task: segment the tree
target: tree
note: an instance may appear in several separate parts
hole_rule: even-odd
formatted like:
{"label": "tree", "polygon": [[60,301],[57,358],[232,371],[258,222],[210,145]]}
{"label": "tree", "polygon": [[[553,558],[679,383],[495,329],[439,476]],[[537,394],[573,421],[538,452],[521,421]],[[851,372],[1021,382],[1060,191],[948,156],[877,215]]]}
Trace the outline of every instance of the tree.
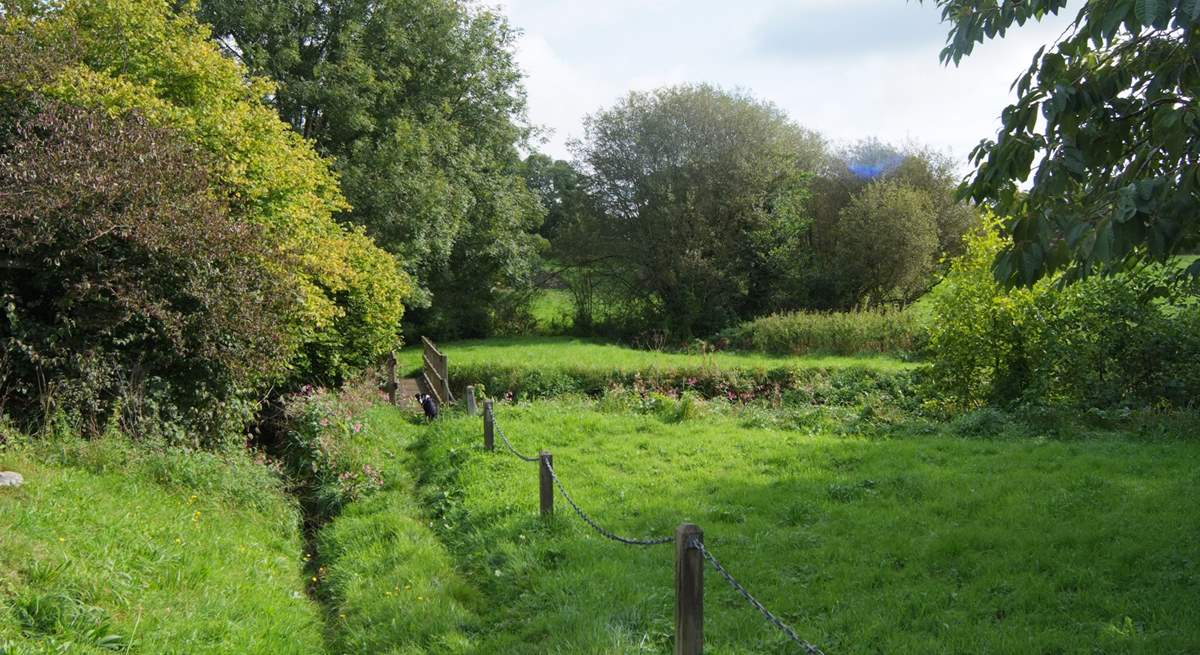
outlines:
{"label": "tree", "polygon": [[650,327],[683,337],[714,332],[737,318],[762,312],[781,266],[793,264],[771,254],[787,251],[786,244],[804,230],[805,183],[822,144],[818,136],[793,124],[776,106],[706,85],[669,87],[649,93],[633,93],[585,121],[586,138],[574,146],[596,211],[587,225],[587,239],[577,239],[576,261],[599,263],[611,274],[609,288],[621,290],[622,302],[634,312],[645,312]]}
{"label": "tree", "polygon": [[834,237],[834,252],[839,265],[840,281],[854,297],[867,306],[878,305],[890,300],[909,303],[926,290],[938,250],[938,228],[935,207],[926,193],[902,183],[881,180],[870,183],[841,210]]}
{"label": "tree", "polygon": [[583,209],[585,202],[583,176],[567,161],[555,160],[544,154],[534,152],[524,160],[523,175],[529,189],[537,195],[541,204],[547,213],[538,233],[550,240],[563,228],[572,223]]}
{"label": "tree", "polygon": [[263,261],[290,278],[289,292],[300,301],[287,318],[291,380],[336,382],[396,344],[410,284],[390,255],[376,247],[361,231],[343,227],[333,216],[346,205],[331,167],[262,100],[273,92],[269,81],[247,75],[247,69],[222,55],[207,30],[186,7],[176,10],[161,0],[68,0],[58,3],[7,3],[0,24],[0,53],[30,51],[49,64],[0,70],[0,94],[9,99],[31,90],[70,105],[103,110],[114,117],[136,113],[153,126],[172,129],[210,156],[212,180],[234,212],[261,229],[266,240]]}
{"label": "tree", "polygon": [[[1013,242],[997,256],[995,274],[1005,283],[1027,285],[1061,270],[1067,282],[1099,272],[1111,272],[1146,258],[1163,261],[1193,241],[1200,230],[1200,106],[1196,105],[1200,79],[1200,3],[1193,0],[1088,0],[1060,39],[1038,50],[1029,69],[1014,82],[1017,101],[1004,109],[997,139],[983,141],[971,155],[977,168],[965,189],[966,197],[991,204],[999,214],[1012,217],[1007,227]],[[1009,29],[1063,10],[1067,0],[936,0],[945,21],[953,24],[941,60],[957,64],[984,40],[1005,35]],[[1200,275],[1200,265],[1192,265],[1191,272]],[[1020,189],[1033,172],[1028,189]]]}
{"label": "tree", "polygon": [[209,444],[236,432],[253,406],[253,390],[279,378],[292,352],[286,324],[298,304],[279,262],[262,256],[271,246],[262,229],[231,208],[211,183],[212,159],[174,131],[153,127],[135,113],[115,120],[100,110],[83,110],[33,96],[8,97],[0,124],[0,313],[0,410],[34,424],[56,410],[75,417],[94,433],[114,419],[131,433],[185,431],[188,444]]}
{"label": "tree", "polygon": [[[828,153],[812,185],[813,195],[810,205],[813,224],[808,236],[808,248],[813,253],[814,263],[807,274],[805,299],[810,307],[822,309],[847,309],[868,300],[859,295],[861,276],[846,270],[847,260],[841,241],[844,212],[873,184],[885,182],[902,186],[910,193],[919,195],[932,212],[936,228],[936,250],[933,257],[935,261],[961,254],[964,235],[980,221],[976,209],[956,199],[957,177],[953,160],[941,153],[914,145],[897,146],[875,139],[865,139],[837,152]],[[931,274],[910,282],[917,285],[894,299],[902,299],[932,285],[934,275],[928,266],[928,253],[921,249],[918,261],[910,262],[909,269],[926,271]],[[883,217],[881,229],[892,230],[888,217]],[[861,221],[859,227],[870,233],[874,227]],[[855,243],[869,248],[867,241],[855,237]],[[919,230],[925,227],[923,217]],[[857,216],[862,221],[869,217]]]}
{"label": "tree", "polygon": [[351,0],[247,3],[240,0],[203,0],[200,10],[231,57],[241,60],[253,72],[278,81],[272,100],[283,119],[335,160],[350,207],[345,214],[402,262],[419,286],[424,307],[410,314],[410,329],[430,329],[441,336],[479,336],[490,329],[489,309],[529,283],[538,241],[532,235],[543,213],[522,180],[518,146],[527,140],[524,91],[513,51],[516,32],[501,15],[467,0]]}

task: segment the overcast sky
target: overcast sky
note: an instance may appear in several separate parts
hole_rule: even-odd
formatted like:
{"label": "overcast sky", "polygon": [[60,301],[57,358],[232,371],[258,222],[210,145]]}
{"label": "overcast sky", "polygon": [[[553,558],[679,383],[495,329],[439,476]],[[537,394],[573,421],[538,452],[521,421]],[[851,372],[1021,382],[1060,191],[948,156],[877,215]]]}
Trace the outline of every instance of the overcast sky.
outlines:
{"label": "overcast sky", "polygon": [[897,0],[500,0],[499,7],[522,32],[517,57],[525,72],[531,122],[553,130],[540,149],[556,157],[569,158],[566,141],[581,136],[583,117],[609,105],[629,91],[687,82],[708,82],[744,90],[779,105],[797,122],[842,143],[873,135],[895,143],[910,140],[945,151],[962,160],[981,138],[994,137],[1000,112],[1010,99],[1009,85],[1028,65],[1037,48],[1059,36],[1074,10],[1040,24],[1029,24],[1000,40],[986,43],[958,67],[940,65],[937,57],[948,33],[935,6]]}

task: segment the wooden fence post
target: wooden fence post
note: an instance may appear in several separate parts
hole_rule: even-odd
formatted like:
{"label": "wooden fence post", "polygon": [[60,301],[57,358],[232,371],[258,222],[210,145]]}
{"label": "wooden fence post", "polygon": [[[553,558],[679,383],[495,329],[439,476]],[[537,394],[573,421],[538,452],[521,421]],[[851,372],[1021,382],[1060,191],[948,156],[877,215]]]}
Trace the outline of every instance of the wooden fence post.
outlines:
{"label": "wooden fence post", "polygon": [[397,400],[398,382],[396,376],[396,369],[397,361],[394,349],[389,355],[387,362],[387,375],[388,377],[387,388],[389,403],[394,406],[397,404]]}
{"label": "wooden fence post", "polygon": [[676,634],[675,655],[701,655],[703,648],[703,582],[704,558],[699,549],[692,546],[693,540],[703,540],[703,531],[695,524],[684,523],[676,529]]}
{"label": "wooden fence post", "polygon": [[540,505],[540,512],[543,517],[547,517],[553,515],[554,495],[553,479],[550,469],[553,465],[552,454],[548,451],[540,451],[539,456]]}
{"label": "wooden fence post", "polygon": [[493,401],[490,399],[485,401],[484,406],[484,446],[486,450],[490,451],[494,450],[494,416]]}
{"label": "wooden fence post", "polygon": [[473,416],[477,414],[477,405],[475,393],[475,387],[469,384],[466,388],[466,396],[467,412],[469,416]]}

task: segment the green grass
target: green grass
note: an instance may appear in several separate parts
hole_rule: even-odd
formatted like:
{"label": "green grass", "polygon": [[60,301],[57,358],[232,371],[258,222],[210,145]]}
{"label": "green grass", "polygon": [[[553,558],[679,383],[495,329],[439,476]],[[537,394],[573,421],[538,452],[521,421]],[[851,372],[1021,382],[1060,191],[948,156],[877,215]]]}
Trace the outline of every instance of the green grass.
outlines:
{"label": "green grass", "polygon": [[[1200,524],[1200,442],[1095,429],[1070,439],[1047,438],[1041,424],[1025,425],[985,411],[945,427],[823,408],[777,414],[752,409],[715,411],[704,405],[648,413],[602,412],[589,402],[563,401],[498,409],[498,420],[523,451],[552,450],[559,475],[579,502],[607,527],[631,536],[667,535],[683,520],[700,524],[711,549],[762,601],[829,653],[989,652],[994,653],[1188,653],[1200,651]],[[482,599],[475,607],[481,627],[472,636],[478,653],[665,653],[671,649],[673,626],[673,547],[633,548],[602,539],[571,514],[560,495],[555,519],[547,524],[537,517],[537,470],[503,452],[482,452],[479,419],[451,415],[431,428],[404,428],[415,445],[425,498],[438,515],[433,523]],[[706,638],[711,653],[797,653],[708,568],[706,575]]]}
{"label": "green grass", "polygon": [[471,652],[467,631],[478,622],[469,608],[477,596],[456,571],[453,560],[428,524],[424,508],[416,501],[409,451],[401,447],[400,437],[410,439],[420,430],[405,413],[379,407],[369,413],[366,431],[351,438],[352,458],[377,468],[384,481],[384,488],[348,505],[342,513],[320,531],[317,550],[323,569],[321,592],[327,601],[331,623],[330,651],[338,654],[389,653],[444,655]]}
{"label": "green grass", "polygon": [[260,653],[264,655],[320,652],[324,646],[320,610],[305,594],[299,515],[272,473],[244,455],[219,456],[197,452],[139,450],[120,437],[112,436],[89,442],[63,437],[0,451],[0,468],[22,472],[27,483],[19,489],[0,489],[0,653]]}
{"label": "green grass", "polygon": [[[917,365],[888,357],[815,356],[793,357],[750,352],[721,352],[706,354],[673,353],[635,349],[592,339],[561,337],[514,337],[454,342],[437,345],[449,358],[452,375],[455,366],[475,367],[489,365],[550,369],[577,369],[626,372],[663,370],[675,368],[708,367],[737,370],[766,369],[783,367],[804,368],[866,368],[892,372],[912,369]],[[417,370],[421,365],[422,351],[418,348],[407,348],[401,355],[403,365],[409,370]]]}
{"label": "green grass", "polygon": [[535,322],[535,330],[541,334],[562,334],[570,331],[574,318],[574,306],[572,297],[569,291],[562,289],[543,289],[538,291],[531,304],[530,309]]}

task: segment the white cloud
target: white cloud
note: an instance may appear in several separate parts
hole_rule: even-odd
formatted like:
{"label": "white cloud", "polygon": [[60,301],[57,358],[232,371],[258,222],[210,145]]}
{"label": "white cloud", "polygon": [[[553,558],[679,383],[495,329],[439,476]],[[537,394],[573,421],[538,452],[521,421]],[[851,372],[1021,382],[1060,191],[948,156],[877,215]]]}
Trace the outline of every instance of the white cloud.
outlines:
{"label": "white cloud", "polygon": [[1000,111],[1009,101],[1009,84],[1027,65],[1036,48],[1057,36],[1066,23],[1065,16],[1011,32],[1005,39],[984,44],[958,68],[942,66],[937,59],[947,28],[938,24],[937,8],[901,0],[743,0],[737,4],[716,0],[507,0],[500,7],[523,32],[517,58],[527,74],[530,120],[555,131],[542,149],[554,156],[567,158],[566,140],[581,136],[583,117],[611,104],[626,92],[685,82],[709,82],[750,91],[757,97],[775,102],[798,122],[841,142],[874,135],[892,141],[914,140],[947,151],[962,159],[980,139],[994,136]]}

